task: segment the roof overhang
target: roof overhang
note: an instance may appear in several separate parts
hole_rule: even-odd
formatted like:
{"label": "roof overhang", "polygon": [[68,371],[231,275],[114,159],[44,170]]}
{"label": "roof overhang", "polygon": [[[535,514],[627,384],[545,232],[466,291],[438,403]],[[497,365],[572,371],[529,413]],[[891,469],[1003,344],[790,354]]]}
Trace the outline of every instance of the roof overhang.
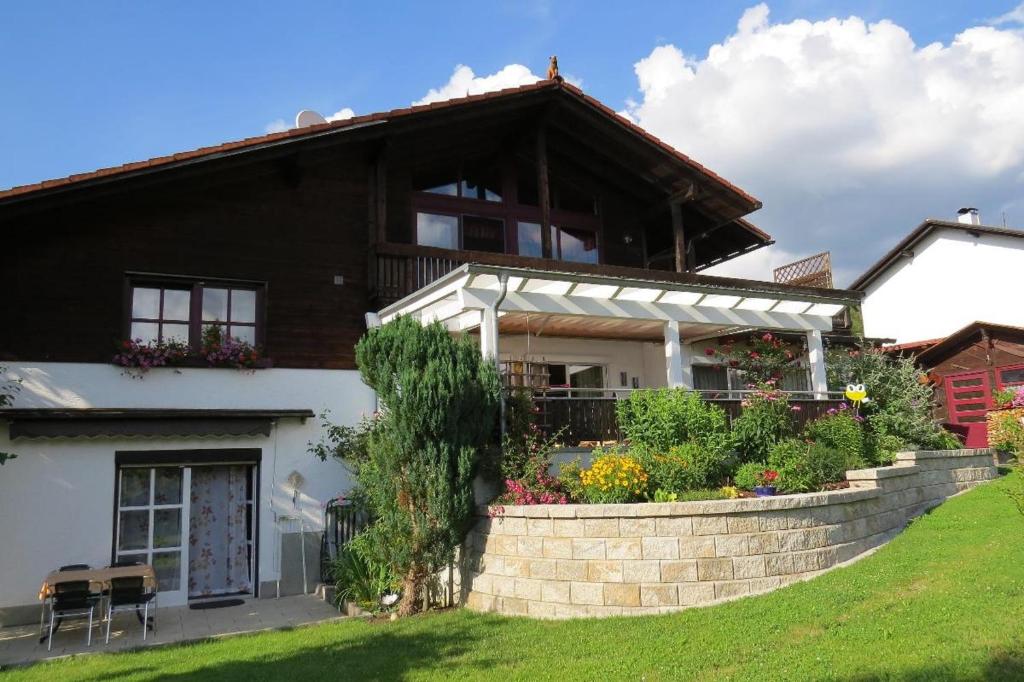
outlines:
{"label": "roof overhang", "polygon": [[275,420],[285,418],[307,419],[315,416],[311,409],[264,410],[204,409],[161,409],[145,408],[135,409],[97,408],[13,408],[0,410],[0,420],[9,421],[11,440],[19,438],[127,437],[269,436]]}
{"label": "roof overhang", "polygon": [[[577,331],[565,335],[640,338],[660,336],[663,322],[678,321],[682,336],[689,339],[754,329],[797,331],[831,331],[833,317],[858,299],[842,291],[809,293],[806,288],[714,278],[714,283],[675,283],[651,279],[571,273],[466,263],[446,276],[381,310],[378,315],[382,324],[402,315],[411,315],[425,324],[440,321],[452,331],[468,331],[480,325],[483,311],[497,305],[501,327],[511,332],[521,329],[523,316],[551,318]],[[501,299],[501,278],[507,278],[506,295]]]}

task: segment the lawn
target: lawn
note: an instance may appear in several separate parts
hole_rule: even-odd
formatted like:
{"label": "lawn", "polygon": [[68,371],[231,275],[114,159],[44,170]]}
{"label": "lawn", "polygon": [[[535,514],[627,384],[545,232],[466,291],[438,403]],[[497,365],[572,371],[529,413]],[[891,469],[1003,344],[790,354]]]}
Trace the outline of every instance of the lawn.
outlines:
{"label": "lawn", "polygon": [[471,679],[521,680],[830,679],[859,680],[1024,679],[1024,519],[1004,490],[1024,483],[1018,473],[951,500],[918,521],[878,553],[851,566],[771,594],[665,616],[546,622],[490,616],[461,611],[422,616],[394,623],[353,621],[133,653],[94,655],[9,671],[3,680],[254,680]]}

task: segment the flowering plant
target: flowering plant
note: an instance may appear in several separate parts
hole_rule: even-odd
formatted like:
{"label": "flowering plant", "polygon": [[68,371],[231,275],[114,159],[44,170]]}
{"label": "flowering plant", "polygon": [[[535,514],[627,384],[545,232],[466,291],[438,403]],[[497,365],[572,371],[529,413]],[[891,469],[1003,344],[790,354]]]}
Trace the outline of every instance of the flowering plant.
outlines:
{"label": "flowering plant", "polygon": [[221,325],[208,325],[203,330],[201,355],[211,367],[231,367],[241,369],[254,369],[266,365],[258,349],[249,343],[230,336],[225,337]]}
{"label": "flowering plant", "polygon": [[765,469],[757,474],[757,484],[760,486],[773,486],[779,477],[778,471],[771,469]]}
{"label": "flowering plant", "polygon": [[999,391],[995,392],[994,397],[996,403],[999,407],[1008,408],[1020,408],[1024,407],[1024,386],[1015,386]]}
{"label": "flowering plant", "polygon": [[730,367],[739,369],[753,385],[781,381],[785,369],[789,367],[800,367],[799,357],[801,353],[791,345],[769,332],[763,334],[751,336],[745,345],[737,347],[732,340],[726,340],[717,349],[707,348],[705,354],[721,356]]}
{"label": "flowering plant", "polygon": [[142,339],[129,339],[120,343],[118,348],[119,352],[113,357],[113,363],[123,368],[123,372],[132,376],[139,377],[153,367],[173,366],[178,365],[188,358],[190,349],[187,344],[175,340],[155,341],[143,343]]}
{"label": "flowering plant", "polygon": [[593,503],[615,503],[636,501],[643,498],[647,491],[648,475],[638,460],[627,455],[606,454],[597,456],[589,469],[582,470],[579,475],[586,501]]}

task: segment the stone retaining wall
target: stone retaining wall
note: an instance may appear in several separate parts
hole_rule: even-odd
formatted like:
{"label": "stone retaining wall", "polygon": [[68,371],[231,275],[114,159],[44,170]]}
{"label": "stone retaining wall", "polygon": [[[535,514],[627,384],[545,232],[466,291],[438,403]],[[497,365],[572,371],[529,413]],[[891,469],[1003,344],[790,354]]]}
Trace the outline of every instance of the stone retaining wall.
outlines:
{"label": "stone retaining wall", "polygon": [[889,540],[912,519],[956,493],[997,476],[991,450],[901,452],[894,466],[847,472],[850,488],[838,491],[763,498],[674,503],[508,506],[495,518],[482,518],[466,540],[462,583],[467,606],[477,610],[547,618],[661,613],[771,590],[816,575]]}

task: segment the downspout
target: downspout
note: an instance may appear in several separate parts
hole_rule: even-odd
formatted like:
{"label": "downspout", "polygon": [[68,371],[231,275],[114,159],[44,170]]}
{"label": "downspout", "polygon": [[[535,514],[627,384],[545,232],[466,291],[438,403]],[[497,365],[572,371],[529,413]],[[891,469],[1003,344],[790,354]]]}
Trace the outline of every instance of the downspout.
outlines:
{"label": "downspout", "polygon": [[[499,275],[499,290],[498,295],[494,302],[489,306],[490,311],[495,321],[495,336],[494,359],[495,367],[499,375],[499,382],[501,381],[499,347],[497,341],[499,337],[497,329],[498,311],[507,294],[509,276],[507,272],[501,272]],[[506,403],[504,387],[500,387],[500,434],[503,441],[506,434]]]}

